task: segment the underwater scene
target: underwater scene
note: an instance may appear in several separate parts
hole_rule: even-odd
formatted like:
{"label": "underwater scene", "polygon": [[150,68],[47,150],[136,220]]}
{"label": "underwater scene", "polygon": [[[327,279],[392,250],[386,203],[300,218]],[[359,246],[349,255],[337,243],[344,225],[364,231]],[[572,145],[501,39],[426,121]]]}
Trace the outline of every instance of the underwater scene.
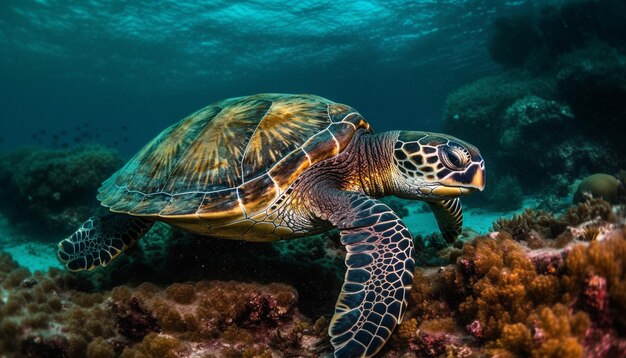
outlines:
{"label": "underwater scene", "polygon": [[1,0],[0,9],[0,357],[246,357],[626,357],[626,3],[622,0],[501,0],[286,1],[228,0],[146,1]]}

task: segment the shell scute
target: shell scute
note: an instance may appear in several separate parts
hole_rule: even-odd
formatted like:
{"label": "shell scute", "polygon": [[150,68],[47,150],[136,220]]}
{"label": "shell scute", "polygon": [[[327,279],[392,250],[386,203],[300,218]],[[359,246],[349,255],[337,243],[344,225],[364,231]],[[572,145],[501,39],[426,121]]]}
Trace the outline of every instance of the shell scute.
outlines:
{"label": "shell scute", "polygon": [[303,150],[299,148],[289,154],[279,162],[270,170],[269,174],[276,182],[283,191],[293,183],[297,177],[307,169],[311,164],[307,155]]}
{"label": "shell scute", "polygon": [[129,211],[129,213],[135,215],[139,215],[152,214],[157,213],[167,206],[173,196],[168,194],[162,193],[155,193],[145,196],[144,198],[139,204]]}
{"label": "shell scute", "polygon": [[212,220],[223,219],[226,221],[241,219],[246,218],[240,204],[239,198],[237,192],[237,188],[206,193],[202,202],[196,213],[201,219]]}
{"label": "shell scute", "polygon": [[187,117],[177,124],[169,128],[148,145],[145,150],[141,150],[127,165],[131,166],[125,173],[133,173],[132,178],[118,178],[116,182],[120,185],[124,185],[130,190],[140,191],[144,193],[150,193],[166,190],[166,186],[179,162],[184,161],[184,157],[188,152],[190,145],[195,142],[210,121],[223,110],[218,106],[209,106]]}
{"label": "shell scute", "polygon": [[303,147],[303,149],[308,155],[312,163],[316,163],[329,158],[336,156],[339,152],[340,147],[339,143],[328,129],[327,129],[317,134],[307,141]]}
{"label": "shell scute", "polygon": [[121,196],[119,200],[115,202],[115,203],[110,209],[111,211],[116,212],[126,212],[130,211],[135,207],[141,202],[142,202],[146,195],[142,193],[138,192],[129,192],[122,196]]}
{"label": "shell scute", "polygon": [[266,172],[284,156],[299,147],[312,135],[327,127],[329,123],[326,103],[318,101],[312,101],[308,98],[292,96],[275,100],[263,119],[258,126],[248,142],[247,151],[242,163],[244,181]]}
{"label": "shell scute", "polygon": [[328,105],[328,114],[330,117],[332,122],[339,122],[343,121],[346,116],[351,113],[357,113],[354,109],[349,106],[343,104],[337,103],[332,103]]}
{"label": "shell scute", "polygon": [[256,213],[261,208],[265,208],[269,202],[273,202],[277,198],[280,193],[278,187],[268,173],[262,176],[245,183],[238,188],[239,197],[247,215],[250,216]]}
{"label": "shell scute", "polygon": [[[135,215],[148,216],[188,225],[198,222],[211,222],[211,228],[245,219],[246,215],[263,211],[283,194],[289,195],[289,186],[312,165],[339,154],[348,145],[356,129],[370,127],[350,106],[338,104],[317,96],[308,95],[260,94],[220,101],[198,111],[166,129],[136,154],[124,167],[103,183],[98,196],[103,205],[114,211]],[[238,229],[248,225],[242,223]]]}
{"label": "shell scute", "polygon": [[343,120],[344,123],[350,123],[354,125],[355,129],[360,129],[360,128],[364,129],[369,132],[373,131],[372,130],[371,126],[369,124],[361,115],[356,112],[352,112],[345,116]]}
{"label": "shell scute", "polygon": [[241,166],[236,164],[241,162],[247,142],[245,139],[250,137],[261,120],[272,105],[271,101],[254,98],[245,98],[230,106],[224,108],[209,124],[204,126],[197,140],[192,143],[186,153],[181,159],[179,164],[172,172],[165,191],[172,192],[183,190],[198,191],[207,191],[224,188],[232,188],[241,183]]}
{"label": "shell scute", "polygon": [[198,192],[193,192],[191,193],[184,193],[173,195],[171,199],[167,205],[159,214],[163,216],[176,215],[185,215],[191,213],[195,213],[203,202],[206,193]]}
{"label": "shell scute", "polygon": [[353,125],[343,122],[338,122],[340,123],[335,123],[330,126],[329,130],[338,143],[339,152],[343,151],[350,141],[355,130]]}

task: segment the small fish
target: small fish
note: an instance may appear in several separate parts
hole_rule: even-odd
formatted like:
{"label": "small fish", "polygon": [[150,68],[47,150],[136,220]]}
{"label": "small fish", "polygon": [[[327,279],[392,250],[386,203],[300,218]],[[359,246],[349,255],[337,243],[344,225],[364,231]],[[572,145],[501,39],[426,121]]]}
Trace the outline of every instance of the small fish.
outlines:
{"label": "small fish", "polygon": [[60,133],[61,136],[63,136],[67,135],[67,131],[66,130],[62,130]]}
{"label": "small fish", "polygon": [[122,125],[122,129],[125,131],[129,129],[128,128],[127,125]]}
{"label": "small fish", "polygon": [[128,142],[128,137],[124,136],[123,138],[123,142]]}
{"label": "small fish", "polygon": [[81,142],[81,137],[76,136],[75,138],[74,136],[74,142],[79,143]]}
{"label": "small fish", "polygon": [[61,144],[62,149],[63,148],[67,148],[68,147],[68,143],[65,143],[65,142]]}
{"label": "small fish", "polygon": [[46,134],[46,130],[44,129],[40,129],[39,133],[43,135]]}

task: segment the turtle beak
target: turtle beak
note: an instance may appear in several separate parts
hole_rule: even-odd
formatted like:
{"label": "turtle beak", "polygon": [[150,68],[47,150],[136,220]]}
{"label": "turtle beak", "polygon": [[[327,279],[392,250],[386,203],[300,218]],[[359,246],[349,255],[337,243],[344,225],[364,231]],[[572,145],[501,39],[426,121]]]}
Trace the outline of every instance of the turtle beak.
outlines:
{"label": "turtle beak", "polygon": [[[440,191],[443,195],[452,193],[445,192],[445,188],[449,188],[446,190],[454,190],[455,196],[471,194],[476,191],[483,191],[485,187],[485,169],[481,163],[476,163],[464,172],[453,175],[439,182],[445,186],[440,187]],[[437,194],[434,189],[433,193]]]}
{"label": "turtle beak", "polygon": [[486,178],[485,177],[485,171],[482,165],[479,170],[477,170],[467,188],[468,189],[475,189],[481,191],[483,191],[485,187]]}
{"label": "turtle beak", "polygon": [[431,193],[437,196],[446,197],[457,197],[467,195],[472,193],[476,191],[476,188],[470,187],[457,187],[439,186],[433,189],[432,189]]}

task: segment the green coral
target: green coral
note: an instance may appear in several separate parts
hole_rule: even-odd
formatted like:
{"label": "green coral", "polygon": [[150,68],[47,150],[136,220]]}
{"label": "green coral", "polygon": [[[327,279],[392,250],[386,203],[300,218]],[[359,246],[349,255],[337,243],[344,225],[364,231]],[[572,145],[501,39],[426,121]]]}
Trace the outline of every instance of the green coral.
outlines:
{"label": "green coral", "polygon": [[461,136],[481,148],[493,147],[493,138],[500,138],[506,129],[504,118],[507,109],[516,101],[529,95],[533,95],[545,98],[553,98],[555,94],[555,82],[551,79],[545,78],[534,78],[523,72],[511,72],[480,79],[463,87],[449,95],[444,110],[444,131],[452,134]]}
{"label": "green coral", "polygon": [[123,164],[115,151],[106,147],[93,145],[60,150],[29,149],[0,155],[0,181],[3,185],[0,195],[1,210],[14,222],[29,223],[35,221],[39,222],[35,228],[25,224],[25,229],[38,230],[48,233],[52,231],[66,233],[76,229],[97,206],[96,196],[97,190],[101,183]]}

